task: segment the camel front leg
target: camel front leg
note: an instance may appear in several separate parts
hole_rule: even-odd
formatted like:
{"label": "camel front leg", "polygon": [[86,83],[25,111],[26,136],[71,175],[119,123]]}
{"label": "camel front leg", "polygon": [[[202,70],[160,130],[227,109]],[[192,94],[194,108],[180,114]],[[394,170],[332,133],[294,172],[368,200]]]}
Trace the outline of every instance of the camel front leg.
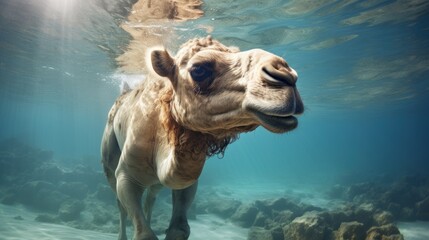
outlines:
{"label": "camel front leg", "polygon": [[145,214],[148,225],[150,228],[152,212],[156,197],[159,192],[163,187],[163,185],[162,184],[158,184],[150,187],[148,190],[144,204],[144,214]]}
{"label": "camel front leg", "polygon": [[129,179],[126,174],[119,169],[116,173],[117,179],[117,195],[119,200],[121,204],[125,209],[128,215],[131,219],[133,223],[134,229],[134,235],[133,240],[159,240],[154,233],[150,228],[145,218],[142,210],[141,201],[142,196],[144,188],[140,186],[133,181]]}
{"label": "camel front leg", "polygon": [[194,199],[196,192],[198,183],[197,182],[187,188],[179,190],[172,190],[173,210],[172,216],[169,227],[166,232],[166,236],[165,240],[185,240],[189,238],[190,233],[190,229],[187,218],[187,212],[191,205]]}
{"label": "camel front leg", "polygon": [[117,203],[119,211],[120,211],[120,215],[119,224],[120,226],[118,240],[127,240],[126,229],[126,218],[127,216],[126,209],[124,208],[119,200],[120,199],[117,199]]}

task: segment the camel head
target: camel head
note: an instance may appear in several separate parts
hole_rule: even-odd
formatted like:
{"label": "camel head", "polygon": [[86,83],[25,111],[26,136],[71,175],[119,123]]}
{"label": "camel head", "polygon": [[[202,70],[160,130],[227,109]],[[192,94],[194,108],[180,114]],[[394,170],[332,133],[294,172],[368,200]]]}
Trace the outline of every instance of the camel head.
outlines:
{"label": "camel head", "polygon": [[257,49],[241,52],[236,47],[226,47],[219,42],[208,38],[194,39],[189,41],[183,45],[174,58],[165,49],[153,50],[150,54],[151,64],[155,73],[170,80],[173,88],[173,94],[170,104],[171,114],[175,121],[187,129],[219,136],[253,130],[260,125],[272,132],[281,133],[292,130],[297,127],[298,122],[295,116],[300,114],[305,110],[296,86],[298,74],[280,57],[262,50]]}

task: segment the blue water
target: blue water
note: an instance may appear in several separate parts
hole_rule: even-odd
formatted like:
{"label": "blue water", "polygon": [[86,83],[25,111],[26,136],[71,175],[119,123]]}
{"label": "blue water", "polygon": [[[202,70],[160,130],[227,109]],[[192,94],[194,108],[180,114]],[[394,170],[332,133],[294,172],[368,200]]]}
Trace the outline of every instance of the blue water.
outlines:
{"label": "blue water", "polygon": [[[171,24],[182,31],[176,46],[190,38],[207,34],[206,27],[213,28],[211,35],[225,44],[239,46],[242,50],[261,48],[283,57],[299,72],[298,86],[307,110],[299,119],[299,128],[284,135],[273,134],[259,127],[255,132],[240,135],[240,139],[231,145],[222,159],[214,157],[208,161],[201,178],[202,182],[208,184],[253,184],[260,183],[291,184],[348,183],[384,177],[391,180],[407,174],[429,174],[429,2],[424,0],[398,1],[381,0],[369,1],[283,1],[279,0],[259,1],[204,1],[205,15],[199,19]],[[14,138],[37,147],[53,151],[55,160],[65,163],[79,159],[90,159],[98,167],[100,142],[108,110],[118,95],[120,82],[115,59],[126,47],[131,38],[118,25],[125,22],[127,1],[88,1],[56,0],[1,0],[0,8],[0,139]]]}
{"label": "blue water", "polygon": [[[299,72],[298,86],[306,106],[306,112],[300,119],[300,126],[296,131],[283,135],[274,135],[262,129],[250,134],[243,134],[240,140],[233,144],[223,159],[210,161],[206,173],[214,172],[236,177],[260,175],[264,177],[303,181],[345,175],[378,174],[401,171],[427,171],[429,129],[428,125],[429,81],[429,58],[428,3],[424,1],[397,2],[393,1],[343,1],[312,4],[306,1],[273,1],[264,2],[252,1],[230,3],[209,1],[204,4],[205,16],[196,20],[177,24],[188,38],[205,34],[198,26],[210,26],[214,29],[211,35],[226,44],[238,46],[242,49],[261,48],[284,57]],[[45,149],[53,150],[56,156],[64,158],[78,158],[86,155],[98,158],[100,140],[107,112],[117,95],[119,82],[114,76],[116,70],[114,59],[127,44],[129,37],[115,23],[126,21],[122,17],[106,11],[97,0],[85,6],[78,1],[2,1],[1,20],[1,84],[0,95],[1,127],[0,138],[18,138]],[[108,53],[97,45],[111,49]],[[385,12],[375,14],[379,9]]]}

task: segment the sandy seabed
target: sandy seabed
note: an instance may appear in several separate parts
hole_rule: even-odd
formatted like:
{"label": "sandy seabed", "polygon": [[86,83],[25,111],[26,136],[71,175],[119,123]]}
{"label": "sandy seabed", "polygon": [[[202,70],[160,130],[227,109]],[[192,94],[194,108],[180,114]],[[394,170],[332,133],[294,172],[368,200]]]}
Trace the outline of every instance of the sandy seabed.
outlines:
{"label": "sandy seabed", "polygon": [[[0,204],[0,240],[18,240],[26,239],[49,240],[94,240],[98,239],[109,240],[117,240],[117,234],[105,233],[87,230],[82,230],[58,224],[41,223],[34,220],[38,213],[28,211],[24,207],[10,206]],[[190,239],[233,240],[246,240],[248,229],[241,228],[216,216],[209,214],[198,215],[198,220],[188,220],[191,227],[191,234]],[[132,234],[132,227],[128,227],[128,235],[131,240]],[[163,239],[163,234],[158,238]]]}
{"label": "sandy seabed", "polygon": [[[35,220],[39,213],[28,210],[24,207],[18,205],[12,206],[0,204],[0,239],[8,240],[35,239],[39,240],[44,239],[49,240],[53,239],[70,240],[92,240],[96,239],[113,240],[117,240],[117,234],[99,232],[88,230],[82,230],[59,224],[41,223]],[[219,240],[246,240],[249,229],[243,228],[236,225],[213,214],[197,214],[197,220],[189,220],[191,231],[190,239],[198,240],[202,239]],[[429,240],[429,222],[420,222],[400,222],[396,224],[406,240]],[[229,189],[225,191],[231,196],[243,198],[249,200],[264,197],[273,197],[283,194],[284,190],[273,191],[272,189],[268,193],[266,187],[253,187],[251,191],[247,190],[245,192],[241,186],[234,188],[218,187],[221,189]],[[310,201],[317,201],[319,206],[326,201],[322,198],[316,200],[314,194]],[[132,227],[127,227],[129,239],[132,235]],[[295,192],[291,195],[305,195],[305,192],[299,193]],[[163,239],[165,235],[160,235],[158,239]]]}
{"label": "sandy seabed", "polygon": [[[34,220],[37,215],[36,213],[28,211],[21,207],[13,206],[0,205],[0,239],[9,240],[35,239],[40,240],[93,240],[97,239],[112,240],[117,240],[117,234],[105,233],[87,230],[81,230],[66,226],[57,224],[41,223]],[[223,240],[246,240],[248,229],[244,229],[211,214],[198,215],[198,220],[190,220],[191,230],[191,234],[190,239],[200,240],[198,239]],[[401,232],[404,236],[405,240],[429,240],[429,222],[401,222],[397,224]],[[162,235],[158,238],[163,239]]]}

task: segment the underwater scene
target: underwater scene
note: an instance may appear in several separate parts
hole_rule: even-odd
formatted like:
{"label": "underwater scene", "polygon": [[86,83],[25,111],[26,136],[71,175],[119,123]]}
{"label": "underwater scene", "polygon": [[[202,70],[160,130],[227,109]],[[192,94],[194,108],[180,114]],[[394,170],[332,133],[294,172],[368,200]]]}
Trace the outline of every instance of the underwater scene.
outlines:
{"label": "underwater scene", "polygon": [[[221,0],[0,0],[0,239],[140,239],[277,240],[401,240],[429,240],[429,0],[340,0],[330,1],[289,0],[243,1]],[[139,206],[151,201],[152,193],[158,193],[152,208]]]}

